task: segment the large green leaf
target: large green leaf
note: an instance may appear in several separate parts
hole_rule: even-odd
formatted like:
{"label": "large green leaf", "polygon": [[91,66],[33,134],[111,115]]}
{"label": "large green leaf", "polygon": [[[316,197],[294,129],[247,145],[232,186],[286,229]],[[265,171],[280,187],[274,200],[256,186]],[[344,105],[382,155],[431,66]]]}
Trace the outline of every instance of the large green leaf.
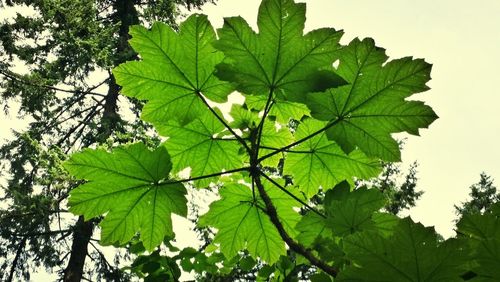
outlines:
{"label": "large green leaf", "polygon": [[[284,166],[284,173],[293,176],[294,182],[307,197],[311,197],[317,193],[321,186],[324,190],[329,189],[344,180],[351,180],[354,176],[358,178],[367,178],[376,176],[380,170],[380,166],[378,161],[367,157],[360,151],[356,150],[348,154],[344,153],[340,147],[334,142],[328,140],[326,134],[323,132],[309,139],[288,151]],[[295,139],[299,140],[314,133],[324,127],[325,123],[312,119],[307,119],[300,124],[295,133]]]}
{"label": "large green leaf", "polygon": [[[192,177],[198,177],[220,172],[224,170],[238,169],[243,166],[244,156],[240,154],[240,145],[238,141],[224,136],[224,126],[212,113],[208,112],[188,124],[184,126],[174,123],[160,125],[156,128],[164,136],[169,136],[168,140],[164,144],[172,158],[174,172],[178,172],[190,166]],[[202,187],[207,185],[214,179],[208,178],[194,182],[197,186]]]}
{"label": "large green leaf", "polygon": [[114,69],[113,73],[118,83],[122,88],[121,92],[127,96],[149,101],[145,106],[142,113],[142,119],[155,124],[164,122],[168,120],[175,120],[182,124],[190,122],[206,109],[206,105],[202,102],[199,93],[216,102],[227,102],[227,96],[233,89],[230,83],[219,81],[213,74],[216,65],[223,60],[223,54],[215,50],[211,45],[216,38],[215,33],[206,16],[194,14],[181,24],[178,33],[165,24],[157,22],[149,30],[141,26],[134,26],[129,30],[132,37],[130,43],[135,51],[139,53],[141,61],[134,61],[123,64]]}
{"label": "large green leaf", "polygon": [[458,231],[461,234],[466,236],[460,238],[464,243],[469,245],[471,249],[475,264],[472,270],[477,276],[474,281],[500,281],[500,214],[496,215],[489,213],[485,213],[484,215],[478,214],[465,214],[457,225]]}
{"label": "large green leaf", "polygon": [[[264,124],[262,132],[259,154],[259,157],[272,153],[276,149],[283,147],[292,143],[294,138],[290,131],[287,127],[282,127],[278,129],[273,122],[268,122]],[[280,160],[283,156],[281,154],[277,154],[273,156],[262,161],[261,164],[265,166],[277,167]],[[271,147],[273,149],[267,149]]]}
{"label": "large green leaf", "polygon": [[356,39],[343,49],[339,56],[339,64],[337,73],[345,79],[349,84],[320,93],[309,94],[307,103],[311,111],[312,116],[318,119],[336,123],[327,130],[328,138],[336,141],[347,153],[358,147],[368,155],[380,158],[387,161],[400,161],[400,153],[398,144],[389,134],[405,131],[417,135],[419,128],[426,128],[438,117],[431,108],[418,101],[408,101],[404,99],[415,93],[424,91],[429,88],[424,84],[430,79],[431,66],[420,59],[413,60],[409,57],[386,62],[387,58],[383,49],[376,47],[372,39],[366,39],[362,41]]}
{"label": "large green leaf", "polygon": [[[258,257],[271,264],[277,261],[281,255],[286,255],[285,243],[281,238],[276,228],[272,223],[265,211],[265,205],[261,199],[254,200],[251,188],[243,184],[233,184],[229,184],[220,189],[221,199],[211,204],[208,212],[200,218],[199,224],[203,226],[212,226],[218,229],[218,230],[213,242],[219,244],[222,252],[226,257],[230,258],[236,255],[240,250],[247,249],[253,257]],[[300,218],[299,214],[292,208],[297,205],[289,196],[273,187],[267,187],[268,194],[277,208],[278,216],[284,227],[293,236],[294,228]]]}
{"label": "large green leaf", "polygon": [[170,183],[169,174],[171,167],[170,157],[163,146],[151,152],[142,144],[134,144],[129,146],[117,147],[110,153],[104,150],[93,150],[87,149],[80,153],[75,154],[63,165],[73,175],[88,182],[71,191],[69,202],[70,210],[76,214],[83,215],[87,219],[106,214],[101,224],[101,240],[102,244],[127,243],[138,231],[145,247],[150,251],[160,244],[166,235],[173,235],[171,219],[171,212],[186,217],[187,210],[184,186],[178,183]]}
{"label": "large green leaf", "polygon": [[[304,116],[309,116],[310,112],[308,108],[305,104],[282,100],[278,99],[276,103],[275,102],[268,114],[271,117],[275,117],[276,121],[284,125],[288,123],[290,119],[300,120]],[[261,95],[257,96],[253,95],[247,95],[245,98],[245,104],[248,108],[260,111],[264,109],[267,101],[267,97]]]}
{"label": "large green leaf", "polygon": [[433,228],[426,228],[420,224],[415,223],[409,218],[405,218],[394,228],[392,237],[385,237],[376,232],[363,232],[352,235],[344,239],[344,249],[347,257],[353,260],[352,264],[342,271],[336,281],[427,281],[464,281],[459,277],[462,273],[464,264],[468,259],[461,250],[460,245],[456,240],[451,239],[441,243]]}
{"label": "large green leaf", "polygon": [[308,247],[313,245],[317,238],[322,238],[320,237],[328,238],[332,238],[333,236],[331,229],[326,226],[326,219],[323,217],[313,212],[309,212],[303,216],[301,220],[297,225],[296,228],[299,232],[297,239],[300,243]]}
{"label": "large green leaf", "polygon": [[[267,95],[271,89],[280,97],[295,101],[304,101],[304,94],[311,91],[338,85],[337,77],[333,73],[329,73],[330,78],[319,69],[331,66],[335,58],[335,53],[339,48],[338,42],[342,33],[330,28],[317,29],[303,36],[303,31],[305,19],[305,3],[295,3],[291,0],[263,0],[260,6],[257,22],[259,33],[255,33],[243,18],[239,17],[225,18],[223,28],[217,30],[220,38],[215,45],[219,50],[223,51],[227,58],[224,64],[218,66],[217,75],[222,79],[236,82],[238,91],[247,94]],[[327,77],[326,81],[318,81],[317,77]]]}
{"label": "large green leaf", "polygon": [[372,219],[374,213],[382,208],[386,202],[386,198],[379,190],[362,188],[351,191],[349,185],[338,185],[333,189],[328,191],[325,197],[325,209],[327,213],[326,225],[332,229],[334,235],[339,236],[344,236],[365,230],[373,230],[375,227],[375,223]]}

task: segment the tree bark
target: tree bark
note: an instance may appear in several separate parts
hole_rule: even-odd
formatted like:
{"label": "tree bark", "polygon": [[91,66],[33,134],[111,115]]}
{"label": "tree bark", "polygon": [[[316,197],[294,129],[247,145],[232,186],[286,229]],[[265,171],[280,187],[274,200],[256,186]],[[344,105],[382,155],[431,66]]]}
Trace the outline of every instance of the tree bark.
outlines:
{"label": "tree bark", "polygon": [[68,282],[77,282],[81,281],[83,274],[84,265],[87,254],[87,247],[93,232],[94,225],[94,221],[84,221],[83,216],[80,216],[77,222],[74,227],[73,236],[73,240],[71,249],[71,253],[69,261],[64,273],[63,281]]}
{"label": "tree bark", "polygon": [[[81,281],[89,242],[93,232],[94,226],[98,221],[84,221],[82,216],[80,216],[74,228],[72,247],[69,261],[64,273],[63,281],[68,282]],[[116,43],[116,53],[114,63],[116,65],[136,57],[128,42],[129,37],[128,32],[130,26],[139,22],[134,0],[116,0],[113,5],[115,21],[120,24],[119,32],[119,36]],[[117,102],[120,88],[116,83],[114,78],[111,73],[108,88],[108,92],[105,99],[104,110],[98,135],[95,141],[99,142],[103,142],[110,136],[120,123],[120,118],[118,111]]]}

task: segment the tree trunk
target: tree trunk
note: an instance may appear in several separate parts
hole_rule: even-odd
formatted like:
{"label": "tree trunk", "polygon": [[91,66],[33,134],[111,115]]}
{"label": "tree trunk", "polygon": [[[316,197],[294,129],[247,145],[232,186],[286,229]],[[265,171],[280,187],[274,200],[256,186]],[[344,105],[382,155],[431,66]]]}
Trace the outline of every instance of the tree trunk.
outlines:
{"label": "tree trunk", "polygon": [[[94,226],[98,221],[84,221],[82,216],[80,216],[74,228],[72,245],[70,258],[67,266],[64,272],[64,282],[81,281],[89,242],[92,235]],[[116,0],[113,5],[114,9],[114,19],[120,24],[119,33],[119,37],[116,43],[116,47],[115,66],[121,63],[135,58],[135,54],[132,50],[128,43],[129,36],[128,31],[130,26],[138,23],[138,15],[134,4],[134,0]],[[111,74],[108,87],[108,92],[106,96],[101,124],[98,135],[95,141],[100,142],[104,142],[110,136],[120,123],[121,119],[118,113],[117,102],[120,88],[117,84],[113,76]]]}
{"label": "tree trunk", "polygon": [[87,250],[88,244],[92,235],[94,226],[94,221],[84,221],[83,216],[80,216],[77,222],[74,227],[73,236],[73,241],[71,249],[71,253],[69,261],[67,267],[64,272],[64,276],[63,280],[67,282],[77,282],[81,281],[86,255],[87,257]]}

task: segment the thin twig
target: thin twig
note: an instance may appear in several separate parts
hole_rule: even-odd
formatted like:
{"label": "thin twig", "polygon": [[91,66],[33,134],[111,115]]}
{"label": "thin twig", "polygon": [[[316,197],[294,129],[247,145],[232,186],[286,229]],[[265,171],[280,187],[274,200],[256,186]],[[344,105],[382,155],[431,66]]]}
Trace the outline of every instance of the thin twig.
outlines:
{"label": "thin twig", "polygon": [[281,149],[283,148],[278,148],[266,146],[261,146],[261,148],[270,150],[279,151],[281,150],[283,152],[291,153],[308,154],[313,153],[313,151],[307,151],[287,150],[283,150]]}
{"label": "thin twig", "polygon": [[266,118],[273,104],[272,101],[273,94],[274,92],[274,88],[270,88],[269,95],[264,108],[264,112],[261,120],[257,128],[258,132],[256,143],[254,159],[256,160],[255,163],[259,163],[258,158],[261,140],[262,138],[262,133],[265,121]]}
{"label": "thin twig", "polygon": [[315,213],[324,218],[326,218],[326,216],[325,215],[309,205],[289,191],[284,187],[267,175],[262,171],[260,171],[260,174],[270,182],[273,184],[288,195],[297,201],[308,209]]}
{"label": "thin twig", "polygon": [[273,152],[263,156],[258,159],[259,163],[260,162],[277,154],[285,151],[292,147],[293,147],[312,138],[339,123],[343,119],[337,119],[329,123],[324,127],[309,135],[301,139],[281,148]]}
{"label": "thin twig", "polygon": [[237,134],[227,123],[214,109],[215,108],[211,107],[203,96],[199,91],[195,92],[202,101],[215,116],[224,126],[245,148],[249,154],[251,152],[250,148],[246,142],[242,138],[242,137]]}
{"label": "thin twig", "polygon": [[19,82],[23,84],[32,86],[42,88],[68,93],[77,94],[87,94],[105,97],[105,95],[101,93],[97,93],[92,91],[78,90],[69,90],[56,87],[49,85],[42,85],[33,83],[19,78],[14,75],[5,72],[0,70],[0,74],[12,80]]}
{"label": "thin twig", "polygon": [[247,171],[251,168],[249,167],[241,167],[243,168],[234,169],[221,172],[219,172],[211,174],[195,177],[190,178],[186,179],[178,180],[170,182],[167,182],[167,184],[172,184],[181,183],[198,180],[214,177],[226,174],[242,171]]}

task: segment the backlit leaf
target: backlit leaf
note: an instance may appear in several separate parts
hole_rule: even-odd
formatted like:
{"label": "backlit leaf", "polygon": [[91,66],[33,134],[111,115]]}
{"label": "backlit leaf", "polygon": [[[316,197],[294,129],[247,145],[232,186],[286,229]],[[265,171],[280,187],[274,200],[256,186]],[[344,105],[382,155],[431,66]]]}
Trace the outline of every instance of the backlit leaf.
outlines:
{"label": "backlit leaf", "polygon": [[[254,201],[252,191],[248,186],[241,184],[229,184],[218,190],[220,191],[221,199],[211,204],[209,212],[204,215],[200,218],[199,224],[203,226],[212,226],[218,229],[213,243],[218,243],[222,252],[225,256],[230,258],[236,255],[240,250],[247,249],[252,256],[261,258],[268,263],[273,263],[277,261],[281,255],[286,255],[285,244],[281,238],[275,226],[273,225],[265,211],[265,205],[261,199]],[[301,217],[292,208],[296,204],[290,197],[282,192],[278,191],[276,187],[266,188],[277,209],[280,221],[282,222],[287,231],[291,232]]]}
{"label": "backlit leaf", "polygon": [[141,26],[134,26],[129,30],[132,37],[130,44],[139,54],[142,61],[134,61],[123,64],[114,69],[113,73],[117,81],[122,87],[121,92],[127,96],[149,101],[145,106],[142,113],[142,119],[156,125],[170,120],[174,120],[182,124],[188,123],[207,110],[198,94],[202,94],[207,98],[216,102],[227,102],[227,96],[232,92],[233,88],[229,83],[218,80],[213,74],[216,65],[222,61],[224,56],[212,47],[212,43],[216,38],[215,33],[205,15],[194,14],[181,24],[178,33],[165,24],[157,22],[149,30]]}
{"label": "backlit leaf", "polygon": [[[162,135],[170,137],[164,144],[172,158],[173,167],[173,171],[178,172],[188,167],[191,167],[191,176],[196,177],[203,176],[242,167],[244,158],[239,152],[241,147],[239,143],[234,139],[223,138],[222,132],[224,128],[222,124],[212,113],[208,112],[199,118],[184,126],[175,123],[163,125],[156,127]],[[202,187],[206,186],[214,179],[206,178],[195,182],[197,186]]]}
{"label": "backlit leaf", "polygon": [[[321,186],[324,190],[329,189],[344,180],[351,180],[355,176],[359,178],[367,178],[375,176],[379,173],[380,169],[378,161],[367,157],[358,149],[347,155],[335,142],[328,140],[326,134],[323,132],[314,137],[309,139],[288,151],[284,167],[284,173],[293,176],[294,182],[307,197],[311,197],[317,193]],[[307,119],[299,125],[295,134],[295,139],[298,140],[312,134],[323,127],[326,123],[311,119]]]}
{"label": "backlit leaf", "polygon": [[474,260],[474,266],[472,270],[478,277],[473,281],[500,281],[500,214],[496,214],[487,212],[484,214],[465,214],[457,225],[458,232],[466,237],[461,237],[464,243],[470,246]]}
{"label": "backlit leaf", "polygon": [[223,51],[227,58],[224,64],[219,65],[217,74],[220,78],[237,83],[237,89],[244,94],[267,95],[272,88],[277,96],[287,100],[298,101],[304,100],[303,95],[308,92],[337,85],[339,81],[329,80],[324,83],[318,83],[314,78],[323,74],[322,68],[330,67],[335,58],[335,53],[339,48],[338,42],[342,33],[330,28],[326,28],[315,30],[303,35],[303,31],[305,20],[305,3],[295,3],[291,0],[263,0],[260,6],[257,22],[259,33],[254,32],[244,19],[240,17],[225,18],[223,28],[217,30],[220,38],[215,45],[219,50]]}
{"label": "backlit leaf", "polygon": [[410,101],[404,100],[413,94],[427,90],[426,82],[430,79],[431,66],[420,59],[413,60],[409,57],[386,62],[387,58],[383,49],[376,47],[372,39],[366,39],[362,41],[355,39],[340,52],[337,73],[347,81],[348,85],[333,88],[325,92],[309,94],[307,103],[311,111],[312,116],[318,119],[337,123],[327,130],[328,138],[337,142],[347,153],[358,147],[369,156],[378,157],[387,161],[400,161],[400,153],[398,143],[392,138],[390,134],[404,131],[417,135],[420,128],[427,128],[437,117],[433,110],[419,101]]}
{"label": "backlit leaf", "polygon": [[349,191],[349,185],[339,185],[327,192],[325,200],[325,209],[327,213],[326,225],[332,229],[334,235],[339,236],[344,236],[365,230],[373,230],[375,223],[372,219],[374,213],[383,207],[386,202],[384,195],[379,190],[373,189],[360,188],[353,191]]}
{"label": "backlit leaf", "polygon": [[347,257],[353,260],[352,264],[342,271],[336,281],[438,281],[464,281],[459,277],[462,273],[464,264],[468,259],[461,250],[457,241],[453,239],[444,242],[440,242],[433,228],[426,228],[419,223],[415,223],[409,218],[404,218],[394,229],[393,236],[385,237],[375,232],[363,232],[352,235],[344,239],[344,249]]}
{"label": "backlit leaf", "polygon": [[171,169],[170,157],[163,146],[151,152],[142,144],[134,144],[129,146],[117,147],[110,153],[103,150],[92,150],[88,149],[73,155],[65,164],[65,168],[77,178],[89,181],[70,192],[71,196],[69,200],[70,210],[76,214],[83,215],[87,219],[106,214],[101,224],[101,243],[106,244],[118,243],[123,244],[129,241],[139,231],[145,248],[150,251],[160,244],[166,235],[173,235],[171,219],[171,212],[186,217],[187,211],[185,195],[186,191],[183,185],[178,183],[169,183],[169,173]]}

